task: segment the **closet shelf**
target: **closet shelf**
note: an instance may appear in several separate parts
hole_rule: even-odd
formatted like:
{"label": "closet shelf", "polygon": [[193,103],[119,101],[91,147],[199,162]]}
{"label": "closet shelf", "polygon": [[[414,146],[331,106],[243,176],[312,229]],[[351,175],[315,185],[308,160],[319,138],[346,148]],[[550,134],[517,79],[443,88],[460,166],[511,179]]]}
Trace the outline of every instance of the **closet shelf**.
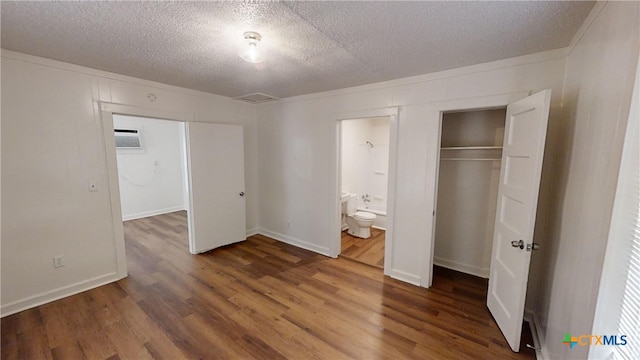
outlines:
{"label": "closet shelf", "polygon": [[442,147],[439,149],[444,150],[502,150],[503,146],[454,146],[450,147]]}
{"label": "closet shelf", "polygon": [[441,161],[501,161],[501,158],[440,158]]}

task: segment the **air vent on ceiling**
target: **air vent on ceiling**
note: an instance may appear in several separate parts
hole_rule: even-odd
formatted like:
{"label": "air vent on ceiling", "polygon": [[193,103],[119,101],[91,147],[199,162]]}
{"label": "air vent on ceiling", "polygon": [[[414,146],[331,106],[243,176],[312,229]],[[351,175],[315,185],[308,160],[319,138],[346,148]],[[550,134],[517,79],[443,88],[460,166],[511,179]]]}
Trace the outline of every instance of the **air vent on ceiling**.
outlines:
{"label": "air vent on ceiling", "polygon": [[254,94],[250,94],[237,97],[235,99],[244,101],[249,102],[254,104],[267,102],[276,100],[280,100],[277,97],[269,95],[262,93],[252,93]]}

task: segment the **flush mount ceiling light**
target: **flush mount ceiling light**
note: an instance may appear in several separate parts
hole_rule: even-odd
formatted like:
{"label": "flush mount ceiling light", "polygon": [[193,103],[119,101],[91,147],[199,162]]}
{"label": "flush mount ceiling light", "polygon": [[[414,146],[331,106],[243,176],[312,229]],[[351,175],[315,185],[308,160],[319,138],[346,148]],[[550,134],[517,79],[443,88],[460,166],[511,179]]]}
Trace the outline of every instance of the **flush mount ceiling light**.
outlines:
{"label": "flush mount ceiling light", "polygon": [[258,45],[261,39],[261,35],[259,33],[251,31],[243,33],[245,41],[245,47],[241,50],[240,55],[241,58],[248,62],[255,63],[261,63],[264,59],[258,48]]}

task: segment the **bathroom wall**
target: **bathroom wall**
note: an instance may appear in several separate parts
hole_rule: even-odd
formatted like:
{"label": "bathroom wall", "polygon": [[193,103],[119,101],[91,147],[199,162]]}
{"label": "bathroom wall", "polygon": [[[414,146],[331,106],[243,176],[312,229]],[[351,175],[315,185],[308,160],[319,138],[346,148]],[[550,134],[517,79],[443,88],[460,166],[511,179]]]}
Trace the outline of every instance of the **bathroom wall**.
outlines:
{"label": "bathroom wall", "polygon": [[[358,207],[362,209],[369,209],[380,215],[386,216],[389,151],[389,119],[385,117],[377,118],[346,120],[342,121],[341,128],[341,136],[342,140],[341,147],[342,153],[341,168],[342,172],[341,185],[342,192],[354,193],[358,195]],[[369,194],[370,202],[363,201],[362,195]],[[373,148],[366,142],[373,143]],[[376,225],[382,227],[380,223]]]}
{"label": "bathroom wall", "polygon": [[143,149],[139,150],[117,149],[118,176],[123,220],[127,220],[156,215],[186,209],[186,186],[184,156],[185,158],[184,129],[184,124],[180,122],[120,115],[113,115],[114,128],[132,128],[141,130]]}

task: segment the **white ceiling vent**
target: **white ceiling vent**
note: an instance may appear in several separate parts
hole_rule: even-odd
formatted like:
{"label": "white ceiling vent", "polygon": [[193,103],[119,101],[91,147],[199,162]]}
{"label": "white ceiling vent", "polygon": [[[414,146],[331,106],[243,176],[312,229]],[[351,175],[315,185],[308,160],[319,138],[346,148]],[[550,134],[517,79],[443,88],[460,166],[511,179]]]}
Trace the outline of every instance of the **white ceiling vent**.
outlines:
{"label": "white ceiling vent", "polygon": [[269,95],[262,93],[252,93],[254,94],[250,94],[237,97],[235,99],[244,101],[255,104],[259,103],[270,102],[268,101],[280,100],[277,97]]}

